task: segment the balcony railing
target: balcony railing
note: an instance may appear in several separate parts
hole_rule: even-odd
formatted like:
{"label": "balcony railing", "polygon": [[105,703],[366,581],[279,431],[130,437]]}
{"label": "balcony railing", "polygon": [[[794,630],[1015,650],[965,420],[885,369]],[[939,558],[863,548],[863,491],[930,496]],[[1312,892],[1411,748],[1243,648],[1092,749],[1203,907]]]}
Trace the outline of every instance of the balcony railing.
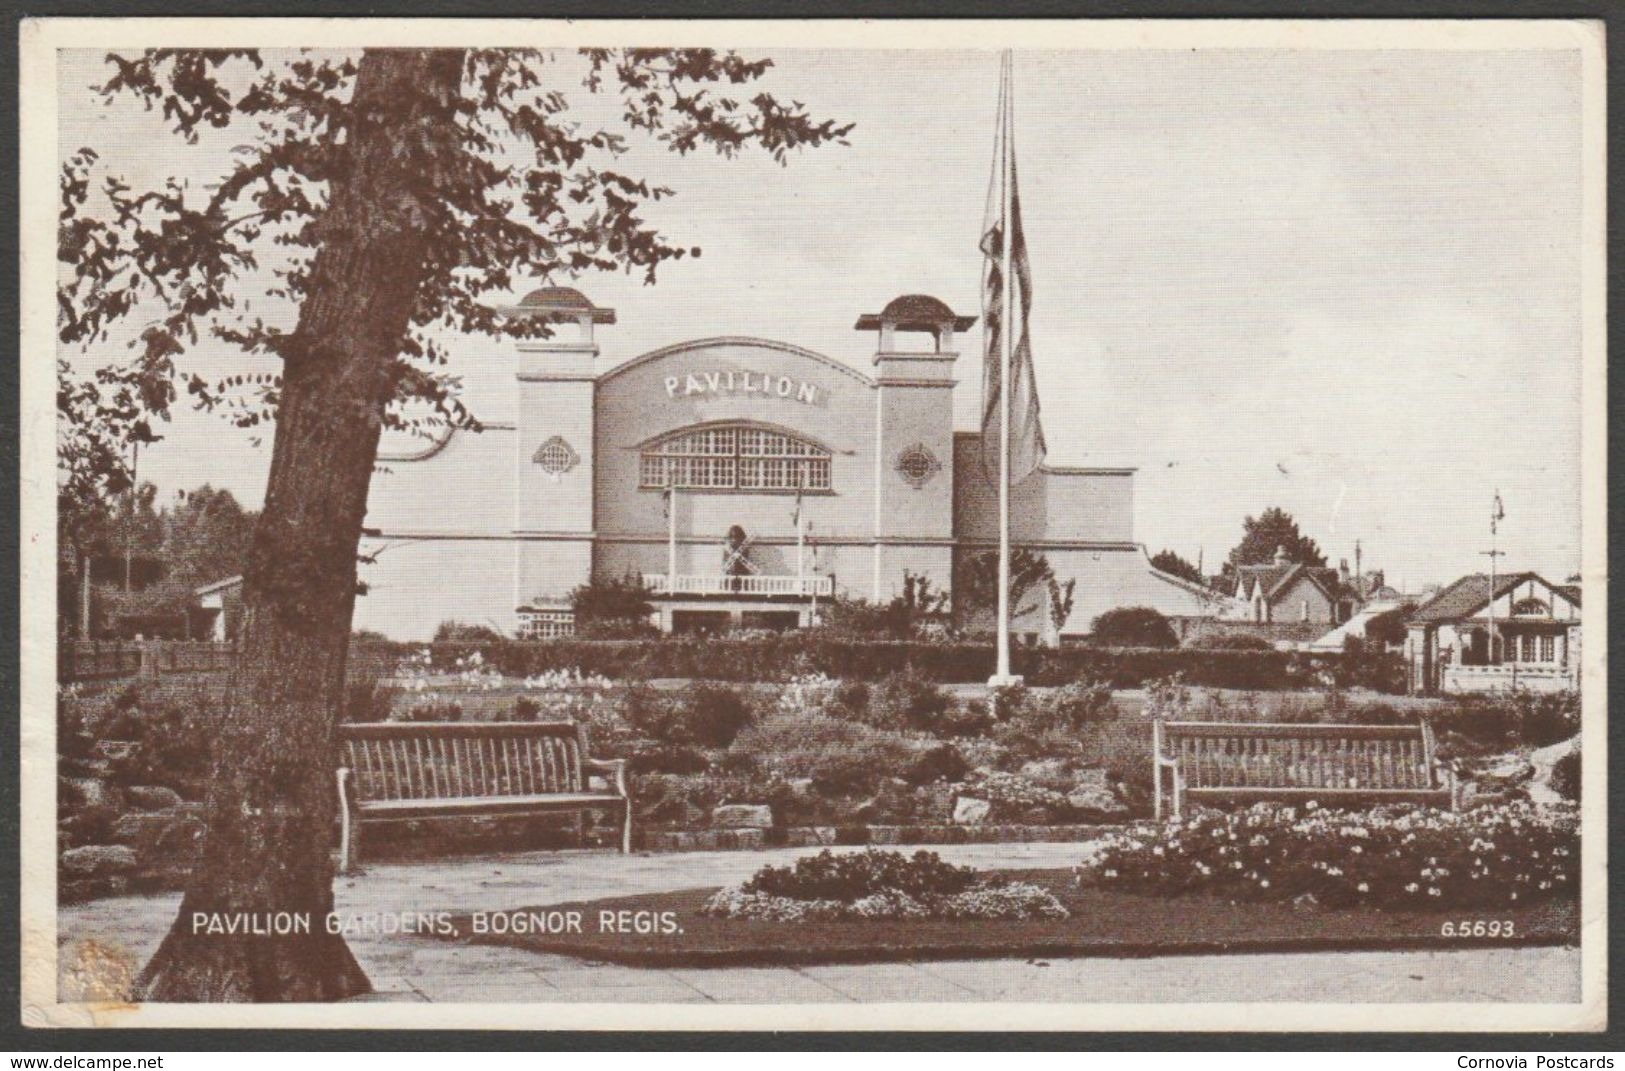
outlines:
{"label": "balcony railing", "polygon": [[833,580],[828,576],[759,575],[726,576],[720,575],[678,575],[669,578],[664,575],[645,576],[645,581],[652,594],[671,596],[759,596],[830,597],[833,592]]}
{"label": "balcony railing", "polygon": [[1573,667],[1554,663],[1504,663],[1493,665],[1450,665],[1443,670],[1441,685],[1443,690],[1449,692],[1483,692],[1517,688],[1532,691],[1558,691],[1578,687],[1578,676]]}

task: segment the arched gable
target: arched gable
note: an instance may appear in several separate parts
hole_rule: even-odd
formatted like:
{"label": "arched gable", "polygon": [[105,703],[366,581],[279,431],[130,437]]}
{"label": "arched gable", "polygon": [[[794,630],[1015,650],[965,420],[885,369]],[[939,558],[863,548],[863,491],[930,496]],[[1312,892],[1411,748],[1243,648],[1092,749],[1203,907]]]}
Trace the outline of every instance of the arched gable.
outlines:
{"label": "arched gable", "polygon": [[785,342],[748,336],[720,336],[672,344],[646,353],[621,364],[599,376],[598,383],[602,385],[645,365],[669,358],[710,349],[737,347],[768,349],[811,360],[851,378],[864,386],[874,386],[874,380],[850,366],[809,349]]}

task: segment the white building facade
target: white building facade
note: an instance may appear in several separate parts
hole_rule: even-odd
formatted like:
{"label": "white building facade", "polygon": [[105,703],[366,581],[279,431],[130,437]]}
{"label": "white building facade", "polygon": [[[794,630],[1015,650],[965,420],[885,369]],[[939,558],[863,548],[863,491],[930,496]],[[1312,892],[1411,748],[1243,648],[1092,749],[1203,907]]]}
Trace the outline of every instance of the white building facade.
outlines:
{"label": "white building facade", "polygon": [[[444,619],[487,625],[509,634],[539,638],[571,631],[570,593],[593,577],[642,576],[664,629],[805,626],[821,601],[837,595],[884,602],[899,594],[908,575],[926,577],[938,591],[951,591],[957,562],[997,547],[997,490],[981,465],[979,356],[958,353],[960,336],[976,322],[931,297],[909,294],[856,322],[878,340],[861,368],[782,341],[727,336],[682,342],[621,361],[605,358],[598,335],[617,318],[572,289],[548,288],[531,294],[507,314],[546,317],[555,328],[549,341],[506,344],[513,377],[513,418],[472,431],[448,430],[418,450],[382,454],[371,495],[356,626],[403,639],[426,639]],[[1096,615],[1119,606],[1149,606],[1180,617],[1208,615],[1224,596],[1155,570],[1133,535],[1133,468],[1045,466],[1012,489],[1012,541],[1045,556],[1059,581],[1076,580],[1074,606],[1058,631],[1035,609],[1015,626],[1050,638],[1087,632]]]}

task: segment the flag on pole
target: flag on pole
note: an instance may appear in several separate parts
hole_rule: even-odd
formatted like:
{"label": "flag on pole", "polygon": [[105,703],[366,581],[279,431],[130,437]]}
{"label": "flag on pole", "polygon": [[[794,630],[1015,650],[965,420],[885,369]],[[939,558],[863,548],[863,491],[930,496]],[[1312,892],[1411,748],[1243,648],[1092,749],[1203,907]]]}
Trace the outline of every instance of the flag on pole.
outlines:
{"label": "flag on pole", "polygon": [[[984,325],[984,376],[982,437],[984,470],[996,483],[999,471],[1000,425],[1008,412],[1011,421],[1009,440],[1009,481],[1013,486],[1042,465],[1046,453],[1028,331],[1031,296],[1030,266],[1021,221],[1013,136],[1013,106],[1007,57],[1005,72],[1001,81],[993,173],[989,189],[981,247],[984,257],[983,319]],[[1001,381],[1001,356],[1006,329],[1013,332],[1008,406]],[[1007,324],[1004,270],[1006,233],[1010,236],[1011,287],[1009,304],[1014,311]]]}
{"label": "flag on pole", "polygon": [[1492,534],[1496,534],[1498,524],[1505,516],[1503,503],[1498,488],[1495,493],[1492,509],[1491,528]]}

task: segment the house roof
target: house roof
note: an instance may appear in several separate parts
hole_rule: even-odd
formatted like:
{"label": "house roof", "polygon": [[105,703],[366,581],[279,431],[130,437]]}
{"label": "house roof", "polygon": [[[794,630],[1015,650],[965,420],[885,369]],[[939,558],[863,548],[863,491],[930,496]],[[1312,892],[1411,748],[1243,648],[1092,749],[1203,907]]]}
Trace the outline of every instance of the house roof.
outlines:
{"label": "house roof", "polygon": [[1325,594],[1328,599],[1336,599],[1336,571],[1327,567],[1312,567],[1297,563],[1270,563],[1258,565],[1246,565],[1238,567],[1238,574],[1249,591],[1255,584],[1262,587],[1266,601],[1273,603],[1280,594],[1286,591],[1299,576],[1305,577]]}
{"label": "house roof", "polygon": [[219,580],[194,589],[194,595],[200,597],[243,584],[243,576],[238,575]]}
{"label": "house roof", "polygon": [[1464,576],[1447,586],[1430,600],[1420,606],[1412,616],[1412,623],[1434,623],[1466,618],[1531,579],[1541,580],[1542,584],[1550,585],[1531,571],[1496,576],[1493,592],[1488,574],[1477,573]]}

